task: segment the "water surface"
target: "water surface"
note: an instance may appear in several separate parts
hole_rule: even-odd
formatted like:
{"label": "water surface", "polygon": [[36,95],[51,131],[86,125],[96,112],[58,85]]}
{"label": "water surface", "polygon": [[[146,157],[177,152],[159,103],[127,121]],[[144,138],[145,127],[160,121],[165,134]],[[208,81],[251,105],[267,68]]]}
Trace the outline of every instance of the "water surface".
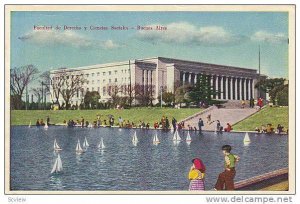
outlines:
{"label": "water surface", "polygon": [[[236,167],[237,173],[235,181],[242,180],[288,166],[288,137],[278,135],[250,134],[251,143],[246,147],[243,142],[244,133],[231,133],[215,134],[211,132],[206,132],[199,136],[197,132],[191,132],[192,141],[190,145],[183,141],[176,145],[172,141],[173,133],[156,130],[151,130],[108,128],[79,128],[57,127],[50,126],[48,130],[42,128],[18,126],[12,126],[11,131],[11,190],[134,190],[156,190],[160,191],[169,190],[187,190],[189,185],[187,175],[191,165],[191,160],[195,157],[200,157],[203,161],[207,168],[206,181],[206,189],[212,189],[219,174],[223,169],[223,157],[220,147],[225,144],[233,145],[233,154],[237,154],[242,158]],[[53,144],[55,137],[62,150],[60,154],[64,169],[63,173],[56,175],[50,174],[56,155],[53,151]],[[75,148],[79,137],[82,145],[85,135],[90,145],[85,154],[75,155]],[[156,146],[152,144],[152,138],[156,133],[162,143]],[[106,149],[99,152],[97,146],[102,136]],[[136,130],[139,141],[136,147],[132,143],[132,136]],[[180,136],[185,139],[187,132],[180,132]]]}

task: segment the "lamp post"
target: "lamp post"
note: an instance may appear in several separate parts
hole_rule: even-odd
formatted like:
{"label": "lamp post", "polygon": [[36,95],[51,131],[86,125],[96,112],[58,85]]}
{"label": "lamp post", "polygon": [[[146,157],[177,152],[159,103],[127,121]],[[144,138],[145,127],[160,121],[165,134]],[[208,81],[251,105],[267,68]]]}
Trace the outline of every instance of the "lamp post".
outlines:
{"label": "lamp post", "polygon": [[160,96],[161,94],[161,100],[160,98],[161,102],[161,109],[162,107],[162,96],[163,86],[160,87],[161,92]]}
{"label": "lamp post", "polygon": [[260,44],[259,47],[259,57],[258,55],[259,59],[259,68],[258,66],[259,70],[258,69],[259,73],[259,78],[258,83],[259,87],[258,85],[259,98],[261,98],[261,83],[260,85],[261,81],[261,73],[260,58]]}

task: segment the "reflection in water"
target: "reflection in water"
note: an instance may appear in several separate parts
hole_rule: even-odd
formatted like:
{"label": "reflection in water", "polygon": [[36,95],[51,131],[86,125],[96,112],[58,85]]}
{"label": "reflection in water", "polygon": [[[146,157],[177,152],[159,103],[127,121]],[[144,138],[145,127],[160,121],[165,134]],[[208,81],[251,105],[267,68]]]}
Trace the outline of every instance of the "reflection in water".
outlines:
{"label": "reflection in water", "polygon": [[50,186],[52,189],[59,190],[63,190],[64,188],[64,186],[60,177],[61,177],[63,173],[55,173],[57,174],[52,174],[50,177]]}
{"label": "reflection in water", "polygon": [[[279,135],[249,134],[251,141],[250,146],[244,146],[244,134],[232,133],[214,134],[214,132],[203,132],[202,136],[196,132],[190,131],[191,143],[186,143],[187,132],[180,131],[181,142],[173,144],[173,132],[168,131],[109,128],[79,128],[51,127],[46,131],[42,128],[30,128],[20,126],[11,128],[11,190],[18,190],[187,190],[189,183],[187,176],[191,163],[192,158],[200,156],[207,168],[206,187],[211,190],[218,176],[223,169],[224,156],[222,155],[221,146],[227,143],[233,147],[232,153],[239,155],[241,159],[237,167],[236,181],[245,179],[288,166],[288,137]],[[53,142],[56,137],[63,151],[59,151],[63,160],[64,173],[51,176],[49,174],[57,156],[56,152],[53,152]],[[86,136],[89,141],[89,147],[85,153],[76,156],[75,147],[79,138],[82,142]],[[97,149],[102,137],[107,148],[103,149]],[[156,134],[160,142],[156,147],[153,143],[153,139]],[[135,130],[138,137],[138,144],[132,141]],[[278,154],[273,154],[275,149]]]}

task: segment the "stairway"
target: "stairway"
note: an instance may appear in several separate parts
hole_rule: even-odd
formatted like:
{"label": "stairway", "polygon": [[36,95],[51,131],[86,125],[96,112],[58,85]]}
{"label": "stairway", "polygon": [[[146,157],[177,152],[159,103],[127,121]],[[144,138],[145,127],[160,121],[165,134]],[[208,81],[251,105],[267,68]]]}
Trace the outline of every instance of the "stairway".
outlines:
{"label": "stairway", "polygon": [[[222,103],[222,108],[217,108],[216,106],[212,106],[197,114],[187,118],[183,120],[185,123],[185,128],[189,125],[198,129],[198,121],[200,117],[204,121],[204,125],[202,128],[203,130],[214,131],[216,128],[216,122],[212,122],[214,121],[219,120],[221,124],[224,128],[226,127],[228,123],[232,125],[248,117],[258,111],[257,109],[253,108],[249,108],[249,103],[246,102],[245,107],[246,108],[242,108],[241,101],[229,101],[223,104]],[[207,117],[210,113],[211,117],[211,121],[209,124],[207,118]]]}

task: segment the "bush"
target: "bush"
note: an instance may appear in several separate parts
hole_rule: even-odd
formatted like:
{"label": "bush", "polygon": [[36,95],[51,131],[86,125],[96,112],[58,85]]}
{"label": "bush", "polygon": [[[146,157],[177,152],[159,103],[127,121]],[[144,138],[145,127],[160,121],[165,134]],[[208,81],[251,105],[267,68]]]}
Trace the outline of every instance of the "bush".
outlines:
{"label": "bush", "polygon": [[277,93],[277,101],[278,105],[283,106],[288,106],[288,93],[289,89],[288,91],[288,86],[285,87],[280,91]]}

